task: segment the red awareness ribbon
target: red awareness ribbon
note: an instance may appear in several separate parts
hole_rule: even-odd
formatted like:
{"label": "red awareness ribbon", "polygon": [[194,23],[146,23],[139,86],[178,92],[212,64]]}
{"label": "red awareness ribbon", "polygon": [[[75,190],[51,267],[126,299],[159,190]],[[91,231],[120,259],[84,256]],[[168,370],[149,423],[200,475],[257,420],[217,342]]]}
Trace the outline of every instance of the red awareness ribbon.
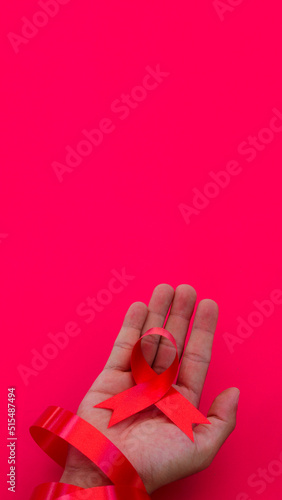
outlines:
{"label": "red awareness ribbon", "polygon": [[34,489],[30,500],[146,500],[150,500],[143,482],[135,469],[128,460],[114,444],[92,425],[83,419],[69,411],[56,406],[49,406],[30,428],[30,432],[33,438],[42,449],[54,460],[64,468],[67,456],[68,443],[76,448],[98,466],[106,475],[114,485],[85,488],[58,482],[51,482],[40,484]]}
{"label": "red awareness ribbon", "polygon": [[[136,343],[133,349],[131,357],[131,368],[133,377],[137,385],[134,386],[94,406],[100,408],[112,409],[113,411],[108,427],[109,427],[129,417],[154,404],[194,442],[192,424],[210,424],[210,422],[186,399],[172,386],[172,384],[176,376],[179,365],[179,361],[176,342],[172,334],[163,328],[154,327],[148,330]],[[174,360],[168,369],[158,375],[148,364],[143,355],[141,347],[141,340],[148,335],[159,335],[166,338],[172,342],[176,350],[176,354]]]}

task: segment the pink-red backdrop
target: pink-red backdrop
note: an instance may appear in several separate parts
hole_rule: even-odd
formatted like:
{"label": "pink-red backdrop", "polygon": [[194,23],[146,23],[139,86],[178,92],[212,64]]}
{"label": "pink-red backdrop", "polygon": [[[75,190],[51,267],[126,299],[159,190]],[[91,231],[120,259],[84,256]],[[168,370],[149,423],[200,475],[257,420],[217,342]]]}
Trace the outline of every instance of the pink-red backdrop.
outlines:
{"label": "pink-red backdrop", "polygon": [[[282,306],[277,289],[281,289],[281,141],[282,137],[281,2],[246,0],[186,2],[100,2],[69,0],[52,1],[18,0],[1,6],[2,81],[1,100],[4,108],[1,126],[2,141],[0,214],[1,310],[1,498],[27,499],[37,483],[59,479],[61,471],[33,442],[27,429],[48,404],[60,405],[73,411],[105,363],[128,306],[136,300],[147,302],[157,283],[190,284],[198,291],[198,300],[208,297],[218,301],[220,313],[212,360],[201,405],[205,413],[217,393],[232,385],[241,389],[237,427],[208,470],[157,491],[152,499],[229,500],[279,499],[282,483],[281,405],[281,338]],[[11,385],[17,388],[17,493],[7,493],[7,390]],[[50,333],[57,334],[73,320],[81,330],[64,349],[52,350]],[[121,285],[120,292],[111,297],[107,290],[112,275],[123,270],[133,278]],[[55,357],[24,377],[23,370],[31,370],[34,351]],[[85,313],[87,296],[108,303],[97,313]],[[276,297],[276,305],[265,304],[265,315],[254,313],[269,296]],[[83,132],[99,128],[90,147]],[[239,330],[240,317],[251,325]],[[67,149],[81,152],[66,159]],[[212,177],[221,172],[216,183]]]}

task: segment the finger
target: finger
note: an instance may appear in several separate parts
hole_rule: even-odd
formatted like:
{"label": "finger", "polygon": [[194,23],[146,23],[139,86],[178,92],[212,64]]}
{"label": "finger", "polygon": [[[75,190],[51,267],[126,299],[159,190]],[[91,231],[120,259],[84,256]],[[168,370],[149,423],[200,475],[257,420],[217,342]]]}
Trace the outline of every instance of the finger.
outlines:
{"label": "finger", "polygon": [[207,467],[211,462],[225,441],[235,428],[239,397],[240,393],[239,389],[234,387],[224,391],[214,400],[208,413],[208,419],[211,424],[202,424],[197,426],[194,430],[194,434],[195,442],[198,448],[200,457],[203,457],[203,461],[207,461],[202,468]]}
{"label": "finger", "polygon": [[213,300],[207,299],[203,299],[198,306],[196,312],[190,337],[182,358],[177,384],[188,388],[188,400],[198,408],[211,356],[213,340],[218,317],[218,306]]}
{"label": "finger", "polygon": [[[181,358],[189,325],[190,320],[193,313],[197,295],[193,287],[183,284],[176,288],[171,308],[165,327],[173,336],[176,342],[179,359]],[[168,339],[161,337],[157,354],[152,367],[156,373],[161,373],[170,366],[175,356],[175,349],[172,343]]]}
{"label": "finger", "polygon": [[140,337],[141,332],[148,313],[148,309],[145,303],[139,302],[134,302],[129,308],[125,316],[123,324],[119,333],[116,339],[110,355],[104,369],[110,369],[124,371],[131,371],[131,366],[130,361],[133,347]]}
{"label": "finger", "polygon": [[[167,284],[159,284],[154,288],[148,307],[148,314],[142,330],[142,335],[151,328],[156,327],[163,327],[165,320],[174,296],[174,291],[173,287]],[[149,335],[142,340],[142,351],[146,360],[151,367],[158,349],[160,337],[156,335]]]}

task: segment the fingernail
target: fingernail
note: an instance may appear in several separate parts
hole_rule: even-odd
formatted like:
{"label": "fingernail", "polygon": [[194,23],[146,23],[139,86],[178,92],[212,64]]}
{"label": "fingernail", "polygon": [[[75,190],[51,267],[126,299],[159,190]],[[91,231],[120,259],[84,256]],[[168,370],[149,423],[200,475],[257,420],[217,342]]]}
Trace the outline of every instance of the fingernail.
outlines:
{"label": "fingernail", "polygon": [[240,392],[239,388],[237,393],[236,400],[236,405],[238,406],[239,399],[240,395]]}

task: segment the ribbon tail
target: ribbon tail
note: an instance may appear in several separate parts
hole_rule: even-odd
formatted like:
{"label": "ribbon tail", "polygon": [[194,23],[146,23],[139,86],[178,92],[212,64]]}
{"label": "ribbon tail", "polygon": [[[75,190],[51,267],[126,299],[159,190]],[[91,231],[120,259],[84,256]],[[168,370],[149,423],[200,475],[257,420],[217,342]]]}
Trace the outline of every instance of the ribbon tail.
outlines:
{"label": "ribbon tail", "polygon": [[124,406],[122,403],[122,398],[118,397],[123,393],[120,393],[94,406],[94,408],[101,408],[113,410],[110,420],[108,424],[108,428],[128,417],[135,412],[130,411],[130,407],[126,408]]}
{"label": "ribbon tail", "polygon": [[173,422],[194,442],[193,431],[192,424],[210,424],[209,420],[196,408],[177,391],[172,387],[167,394],[159,401],[155,405]]}
{"label": "ribbon tail", "polygon": [[108,426],[108,428],[119,422],[141,411],[151,405],[156,401],[157,397],[155,393],[148,390],[149,382],[143,384],[139,384],[116,395],[94,406],[94,408],[102,408],[109,409],[113,410]]}

